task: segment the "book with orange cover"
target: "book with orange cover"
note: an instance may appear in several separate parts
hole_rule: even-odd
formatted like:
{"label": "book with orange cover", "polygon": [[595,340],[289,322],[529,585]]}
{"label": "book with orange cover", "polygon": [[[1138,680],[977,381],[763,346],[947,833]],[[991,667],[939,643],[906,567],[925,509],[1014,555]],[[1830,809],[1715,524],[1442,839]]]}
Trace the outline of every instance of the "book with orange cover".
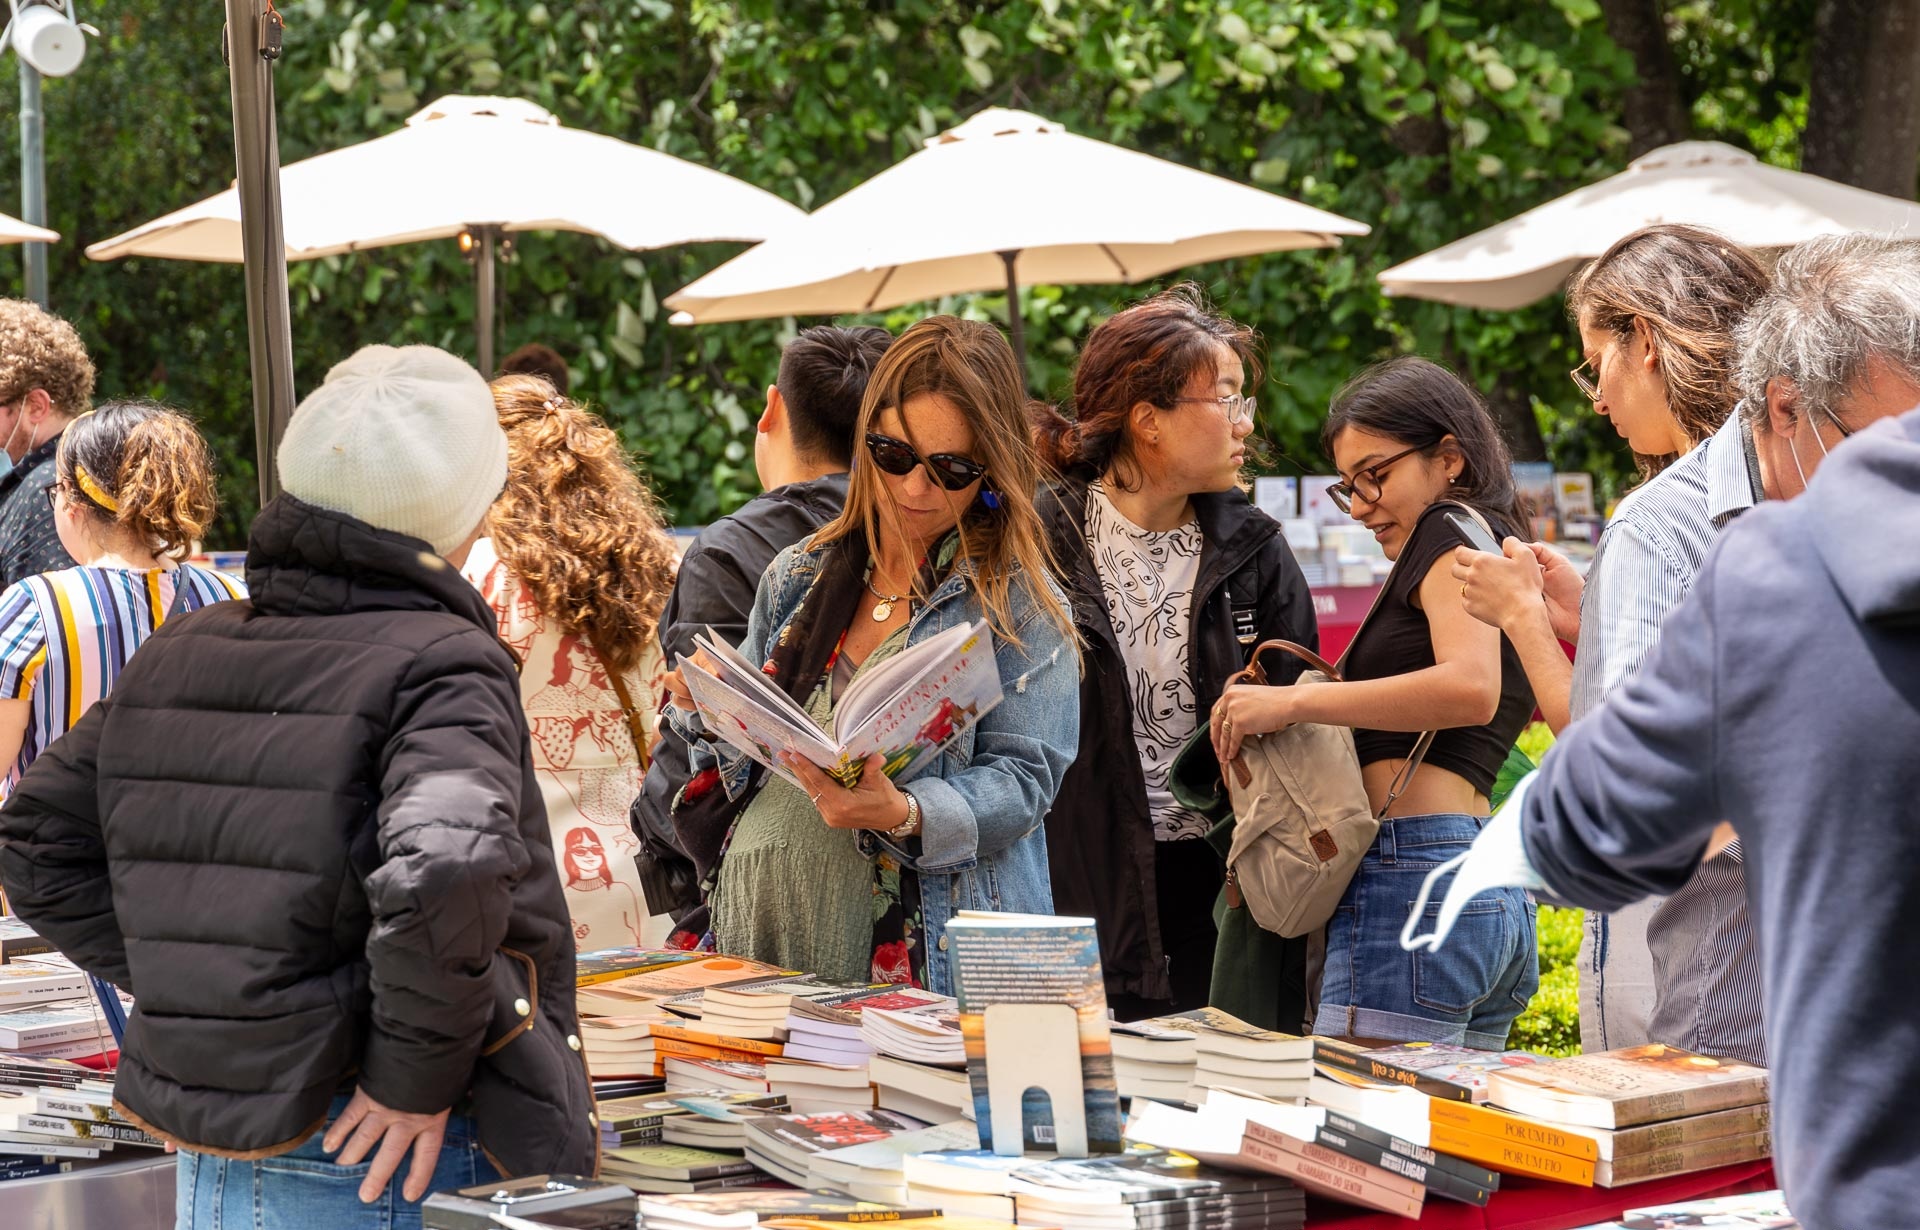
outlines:
{"label": "book with orange cover", "polygon": [[1488,1136],[1519,1146],[1552,1152],[1590,1162],[1598,1159],[1598,1145],[1591,1136],[1565,1130],[1556,1125],[1488,1107],[1469,1103],[1434,1100],[1428,1106],[1430,1123],[1436,1127],[1447,1126],[1479,1135]]}
{"label": "book with orange cover", "polygon": [[1595,1167],[1594,1160],[1579,1158],[1497,1136],[1488,1136],[1436,1121],[1431,1127],[1429,1145],[1432,1149],[1484,1165],[1499,1171],[1548,1179],[1580,1186],[1593,1186]]}
{"label": "book with orange cover", "polygon": [[701,961],[655,969],[622,977],[616,983],[621,989],[647,995],[670,996],[689,991],[795,974],[775,966],[737,957],[715,955]]}

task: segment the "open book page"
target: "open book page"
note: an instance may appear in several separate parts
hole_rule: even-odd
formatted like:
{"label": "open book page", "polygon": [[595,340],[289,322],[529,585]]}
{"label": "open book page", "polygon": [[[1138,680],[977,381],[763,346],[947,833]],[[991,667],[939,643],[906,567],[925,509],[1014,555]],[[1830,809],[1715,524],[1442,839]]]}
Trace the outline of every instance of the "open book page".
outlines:
{"label": "open book page", "polygon": [[720,665],[712,673],[732,686],[756,699],[763,707],[785,718],[789,724],[806,731],[816,731],[817,727],[801,706],[772,681],[771,677],[743,656],[736,647],[727,644],[708,627],[694,637],[696,648],[703,650]]}
{"label": "open book page", "polygon": [[967,627],[953,628],[910,648],[857,680],[837,706],[833,725],[843,753],[839,765],[822,766],[849,785],[858,780],[859,767],[873,754],[883,755],[886,775],[898,781],[932,761],[949,741],[973,725],[1003,699],[992,635],[984,620]]}
{"label": "open book page", "polygon": [[781,752],[794,751],[815,764],[831,765],[839,761],[839,753],[803,713],[800,717],[801,725],[795,723],[791,713],[764,703],[754,688],[733,686],[739,673],[722,664],[726,680],[709,673],[690,658],[682,656],[681,672],[704,724],[714,735],[804,791],[807,787],[777,758]]}

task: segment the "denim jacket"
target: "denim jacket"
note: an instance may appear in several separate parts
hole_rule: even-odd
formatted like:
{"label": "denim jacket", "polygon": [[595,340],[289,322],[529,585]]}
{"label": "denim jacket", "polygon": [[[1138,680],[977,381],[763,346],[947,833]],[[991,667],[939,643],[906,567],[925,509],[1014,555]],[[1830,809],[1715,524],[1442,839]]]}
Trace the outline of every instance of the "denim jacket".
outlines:
{"label": "denim jacket", "polygon": [[[1052,913],[1051,880],[1043,822],[1079,742],[1077,651],[1021,585],[1010,592],[1011,619],[1024,648],[996,638],[996,657],[1005,699],[951,742],[941,757],[901,783],[920,804],[923,829],[903,847],[870,830],[859,834],[860,849],[871,857],[884,849],[919,874],[929,990],[945,995],[954,993],[945,927],[959,909]],[[777,555],[760,583],[740,652],[749,662],[760,662],[809,592],[825,554],[801,542]],[[910,619],[908,645],[984,617],[969,561],[961,560]],[[717,764],[729,797],[754,788],[766,775],[746,756],[727,744],[689,738],[694,773]],[[702,729],[699,718],[673,707],[667,719],[690,737]],[[1045,583],[1064,604],[1059,588],[1049,576]]]}

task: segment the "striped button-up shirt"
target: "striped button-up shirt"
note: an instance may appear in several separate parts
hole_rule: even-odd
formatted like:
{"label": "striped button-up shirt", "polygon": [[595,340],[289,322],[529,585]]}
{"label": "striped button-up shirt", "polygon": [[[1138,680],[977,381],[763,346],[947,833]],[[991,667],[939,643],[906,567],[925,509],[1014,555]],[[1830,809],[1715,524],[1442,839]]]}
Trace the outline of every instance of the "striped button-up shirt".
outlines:
{"label": "striped button-up shirt", "polygon": [[[1737,841],[1703,864],[1678,892],[1658,903],[1612,917],[1591,916],[1582,952],[1583,1045],[1608,1050],[1649,1040],[1765,1065],[1766,1049],[1760,964],[1748,915],[1741,853]],[[1581,632],[1571,688],[1570,711],[1576,719],[1600,704],[1612,690],[1636,672],[1657,642],[1666,617],[1685,597],[1720,528],[1757,500],[1747,458],[1745,430],[1736,413],[1717,434],[1622,499],[1597,549],[1581,604]],[[1640,1037],[1638,998],[1648,980],[1653,992],[1651,1014]],[[1651,980],[1635,977],[1635,966],[1645,967],[1644,953],[1651,953]],[[1644,925],[1644,949],[1636,933]]]}

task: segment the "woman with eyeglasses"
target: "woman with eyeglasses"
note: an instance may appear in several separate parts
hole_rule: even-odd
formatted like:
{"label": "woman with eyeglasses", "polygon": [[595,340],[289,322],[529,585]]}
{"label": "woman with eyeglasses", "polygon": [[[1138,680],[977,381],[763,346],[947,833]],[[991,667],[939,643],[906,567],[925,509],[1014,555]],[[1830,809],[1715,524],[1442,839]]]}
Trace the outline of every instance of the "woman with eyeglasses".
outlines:
{"label": "woman with eyeglasses", "polygon": [[[1768,290],[1769,276],[1752,254],[1722,236],[1692,225],[1659,225],[1628,235],[1576,275],[1568,292],[1568,310],[1578,329],[1584,358],[1572,378],[1634,450],[1647,480],[1620,499],[1585,578],[1547,546],[1507,540],[1500,555],[1462,549],[1452,570],[1469,612],[1502,631],[1518,649],[1544,716],[1556,732],[1597,705],[1636,672],[1657,644],[1665,618],[1684,599],[1720,528],[1764,496],[1753,438],[1736,415],[1736,327]],[[1587,914],[1579,965],[1583,1048],[1596,1051],[1658,1042],[1765,1064],[1766,1050],[1758,959],[1746,906],[1740,851],[1727,829],[1693,878],[1669,899],[1639,903],[1615,915]],[[1578,647],[1570,666],[1560,642]]]}
{"label": "woman with eyeglasses", "polygon": [[[986,620],[993,634],[1004,700],[950,742],[941,758],[909,780],[889,780],[876,755],[850,788],[800,758],[787,761],[805,789],[773,777],[723,743],[696,744],[694,789],[725,789],[736,810],[709,897],[717,949],[846,982],[914,983],[947,995],[954,990],[944,928],[958,909],[1052,913],[1044,821],[1078,741],[1077,656],[1071,614],[1057,585],[1034,497],[1040,475],[1027,430],[1026,397],[1013,350],[991,325],[944,316],[922,320],[894,342],[871,375],[855,431],[866,447],[855,458],[844,513],[813,536],[778,555],[762,578],[741,651],[825,728],[837,700],[858,677],[906,647],[953,627]],[[693,741],[703,732],[678,672],[668,676],[670,719]]]}
{"label": "woman with eyeglasses", "polygon": [[[1337,504],[1371,531],[1394,566],[1373,612],[1344,659],[1345,681],[1278,687],[1232,686],[1213,709],[1211,730],[1223,763],[1233,758],[1243,738],[1306,722],[1352,727],[1370,803],[1384,822],[1329,923],[1314,1033],[1503,1049],[1511,1022],[1523,1011],[1538,985],[1534,906],[1520,889],[1484,895],[1458,923],[1456,938],[1439,952],[1406,953],[1398,942],[1408,909],[1429,869],[1466,850],[1490,816],[1489,795],[1511,745],[1532,714],[1534,700],[1514,650],[1496,630],[1467,614],[1451,572],[1453,551],[1467,540],[1446,514],[1478,516],[1504,537],[1522,522],[1508,451],[1480,397],[1449,370],[1424,359],[1404,356],[1363,371],[1335,396],[1322,438],[1343,479],[1328,490]],[[1436,732],[1424,759],[1405,777],[1420,734]]]}
{"label": "woman with eyeglasses", "polygon": [[169,618],[216,602],[246,597],[246,587],[234,577],[183,562],[212,522],[216,506],[212,457],[192,421],[175,411],[147,402],[110,402],[75,419],[62,435],[48,492],[59,540],[78,566],[26,578],[0,593],[0,759],[7,767],[0,797],[9,794],[29,765],[110,690],[132,654]]}
{"label": "woman with eyeglasses", "polygon": [[[1037,447],[1057,476],[1041,497],[1041,510],[1071,598],[1084,649],[1079,750],[1047,828],[1057,908],[1096,918],[1109,1006],[1127,1021],[1208,1005],[1216,960],[1215,902],[1223,881],[1223,859],[1206,839],[1214,819],[1175,800],[1169,777],[1176,755],[1257,641],[1277,637],[1318,645],[1310,592],[1276,522],[1252,506],[1239,486],[1256,405],[1243,390],[1249,371],[1258,374],[1258,341],[1252,330],[1210,311],[1190,284],[1128,307],[1090,332],[1075,368],[1072,420],[1049,410],[1037,415]],[[1271,936],[1256,977],[1223,979],[1215,1004],[1262,1027],[1298,1030],[1305,1017],[1304,944]],[[1251,955],[1238,946],[1227,964],[1241,967]]]}

